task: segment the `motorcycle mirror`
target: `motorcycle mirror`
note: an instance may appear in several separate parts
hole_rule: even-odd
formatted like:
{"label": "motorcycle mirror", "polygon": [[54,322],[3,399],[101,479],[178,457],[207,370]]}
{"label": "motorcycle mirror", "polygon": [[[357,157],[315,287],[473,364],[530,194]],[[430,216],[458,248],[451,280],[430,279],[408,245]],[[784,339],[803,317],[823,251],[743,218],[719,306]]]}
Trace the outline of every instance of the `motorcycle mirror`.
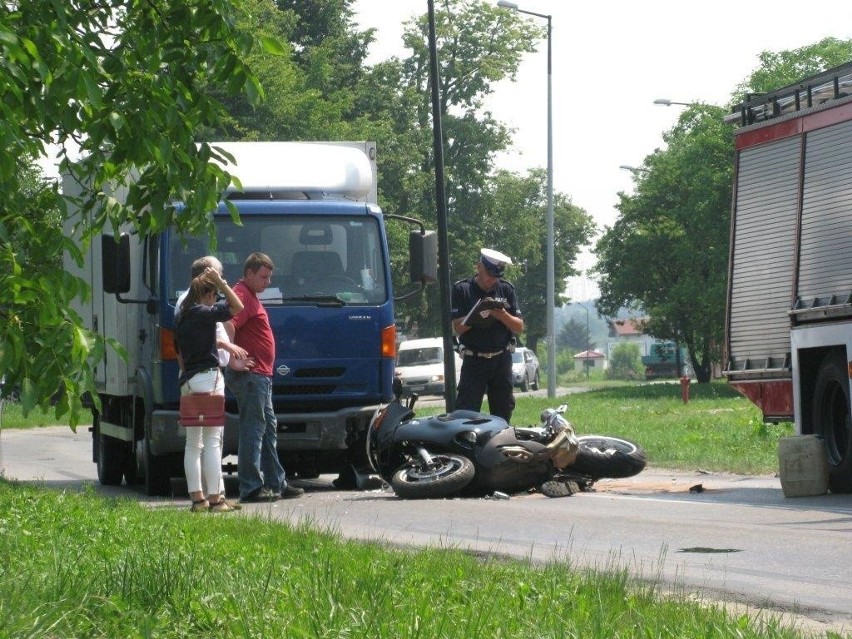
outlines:
{"label": "motorcycle mirror", "polygon": [[403,390],[401,381],[398,377],[394,377],[392,384],[392,391],[395,398],[398,402],[400,400],[402,395]]}

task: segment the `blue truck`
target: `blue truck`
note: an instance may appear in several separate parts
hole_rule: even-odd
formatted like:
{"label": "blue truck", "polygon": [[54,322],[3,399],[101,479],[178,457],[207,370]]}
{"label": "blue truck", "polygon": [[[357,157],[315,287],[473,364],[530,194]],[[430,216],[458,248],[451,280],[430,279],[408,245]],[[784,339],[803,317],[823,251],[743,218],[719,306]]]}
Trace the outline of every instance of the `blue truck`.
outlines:
{"label": "blue truck", "polygon": [[[174,342],[174,311],[177,298],[188,286],[191,262],[210,253],[221,259],[227,281],[239,281],[245,257],[256,250],[268,254],[275,264],[271,286],[261,295],[277,342],[272,395],[278,422],[278,453],[290,476],[312,478],[324,473],[350,473],[360,468],[365,430],[376,406],[391,399],[396,343],[393,294],[386,219],[376,204],[376,144],[371,142],[309,143],[269,142],[213,143],[235,159],[224,168],[239,179],[225,195],[239,210],[240,223],[235,225],[224,202],[214,214],[217,241],[214,249],[205,237],[182,238],[172,231],[144,238],[131,233],[109,234],[90,244],[82,269],[66,259],[66,268],[88,282],[93,294],[75,309],[94,332],[117,341],[128,351],[125,359],[110,351],[95,373],[101,408],[91,401],[93,456],[102,485],[142,482],[148,495],[169,494],[172,478],[183,476],[184,429],[178,424],[178,367]],[[411,218],[400,218],[402,223],[420,226],[408,232],[412,280],[422,286],[435,279],[437,267],[436,235]],[[227,395],[224,443],[225,471],[234,470],[226,457],[237,453],[238,421],[236,401]],[[63,187],[72,195],[77,185],[67,179]]]}

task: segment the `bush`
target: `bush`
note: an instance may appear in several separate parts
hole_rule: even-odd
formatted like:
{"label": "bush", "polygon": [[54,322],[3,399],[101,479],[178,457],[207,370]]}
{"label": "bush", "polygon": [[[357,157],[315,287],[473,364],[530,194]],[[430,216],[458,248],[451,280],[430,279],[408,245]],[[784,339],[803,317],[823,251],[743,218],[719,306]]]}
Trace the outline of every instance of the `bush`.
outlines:
{"label": "bush", "polygon": [[610,362],[607,371],[607,379],[630,380],[638,380],[643,379],[643,367],[641,361],[638,344],[626,343],[615,345],[610,355]]}

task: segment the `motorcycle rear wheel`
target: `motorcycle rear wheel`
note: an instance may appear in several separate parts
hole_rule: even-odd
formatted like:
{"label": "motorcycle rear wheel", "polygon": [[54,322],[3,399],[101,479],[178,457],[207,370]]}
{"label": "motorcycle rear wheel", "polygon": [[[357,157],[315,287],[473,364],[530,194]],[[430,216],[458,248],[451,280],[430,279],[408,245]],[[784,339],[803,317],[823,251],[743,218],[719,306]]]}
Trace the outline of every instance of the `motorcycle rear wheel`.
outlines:
{"label": "motorcycle rear wheel", "polygon": [[457,494],[473,480],[475,469],[473,463],[464,456],[450,454],[440,454],[431,456],[435,464],[430,468],[413,462],[405,465],[396,471],[391,480],[391,485],[396,495],[405,499],[443,498]]}
{"label": "motorcycle rear wheel", "polygon": [[579,447],[576,461],[564,470],[568,473],[585,475],[595,480],[602,478],[624,478],[633,476],[641,472],[645,468],[647,461],[645,452],[633,441],[615,437],[595,435],[585,435],[578,437]]}

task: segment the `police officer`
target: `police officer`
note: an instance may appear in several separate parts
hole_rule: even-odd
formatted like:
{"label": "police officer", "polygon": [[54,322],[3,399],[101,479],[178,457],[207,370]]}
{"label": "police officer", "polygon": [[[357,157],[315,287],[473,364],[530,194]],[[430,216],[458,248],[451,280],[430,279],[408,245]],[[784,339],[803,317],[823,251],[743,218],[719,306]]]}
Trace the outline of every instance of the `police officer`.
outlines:
{"label": "police officer", "polygon": [[506,265],[512,264],[511,258],[495,250],[483,248],[473,277],[456,282],[453,287],[451,316],[454,331],[461,345],[462,365],[455,408],[480,411],[483,397],[487,393],[490,413],[510,421],[515,404],[512,380],[512,354],[514,335],[523,332],[524,326],[513,285],[502,278]]}

